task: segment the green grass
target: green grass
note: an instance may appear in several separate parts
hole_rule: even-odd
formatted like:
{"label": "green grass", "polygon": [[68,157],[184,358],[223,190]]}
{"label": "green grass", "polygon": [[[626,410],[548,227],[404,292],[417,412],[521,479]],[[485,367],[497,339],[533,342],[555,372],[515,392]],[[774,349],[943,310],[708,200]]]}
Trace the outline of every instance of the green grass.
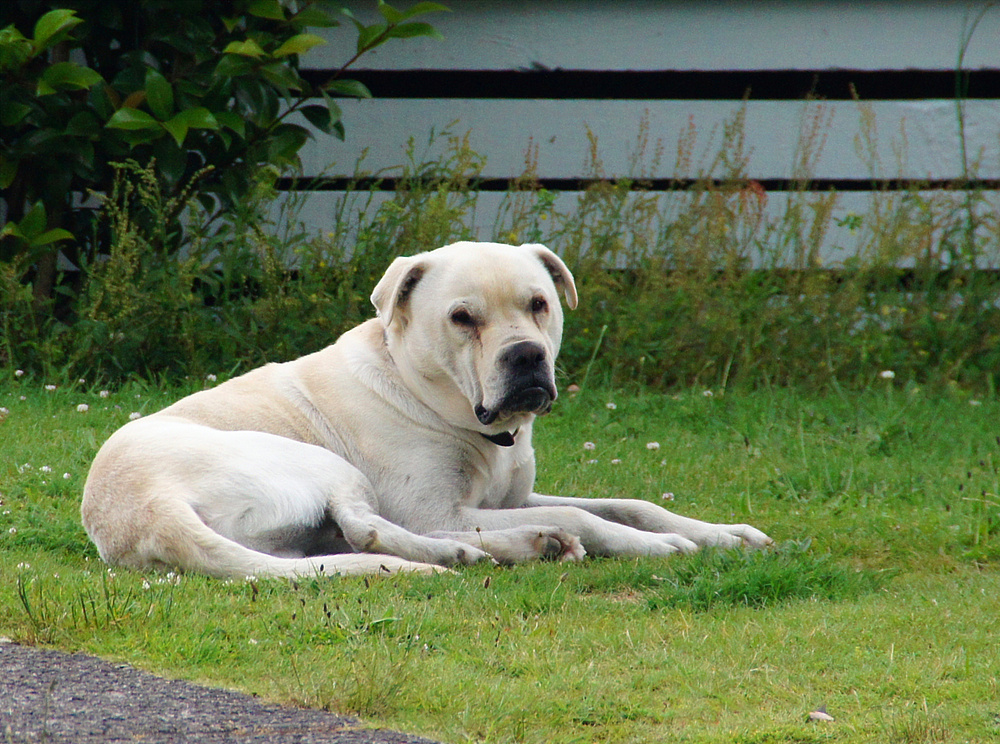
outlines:
{"label": "green grass", "polygon": [[[714,553],[667,560],[588,560],[579,564],[538,563],[508,568],[474,567],[444,576],[224,583],[199,577],[107,571],[77,521],[79,498],[88,465],[100,442],[135,411],[150,412],[203,383],[163,391],[131,383],[103,397],[86,383],[45,390],[41,381],[25,377],[0,383],[0,537],[0,636],[126,661],[161,674],[252,692],[267,699],[361,715],[369,722],[453,742],[899,742],[990,742],[1000,735],[1000,659],[995,628],[1000,609],[999,402],[971,400],[959,391],[900,388],[888,380],[863,393],[804,394],[782,389],[723,394],[590,391],[562,396],[553,414],[536,426],[540,491],[558,494],[646,498],[705,520],[751,522],[775,538],[778,548],[762,553]],[[807,714],[825,704],[833,723],[807,723]]]}

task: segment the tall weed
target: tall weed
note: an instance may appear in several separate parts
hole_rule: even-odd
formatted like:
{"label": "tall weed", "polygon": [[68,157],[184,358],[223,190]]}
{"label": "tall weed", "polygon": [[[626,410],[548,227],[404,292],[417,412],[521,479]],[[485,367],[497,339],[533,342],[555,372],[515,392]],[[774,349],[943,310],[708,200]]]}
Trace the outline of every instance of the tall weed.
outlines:
{"label": "tall weed", "polygon": [[[994,269],[1000,264],[1000,230],[990,195],[980,191],[875,191],[862,214],[845,213],[840,193],[811,191],[809,182],[832,122],[822,103],[806,104],[790,192],[769,193],[748,175],[744,108],[718,129],[703,134],[691,122],[669,149],[642,120],[626,177],[607,174],[596,137],[589,133],[588,186],[572,194],[555,194],[539,185],[536,144],[526,151],[524,173],[512,182],[493,225],[483,227],[477,188],[485,163],[467,137],[448,129],[409,147],[392,193],[379,191],[380,174],[362,172],[334,206],[335,227],[323,234],[301,223],[298,200],[275,191],[276,172],[263,171],[251,197],[237,210],[214,219],[199,212],[193,197],[185,204],[194,236],[180,257],[159,247],[170,243],[162,221],[135,218],[179,209],[178,203],[166,203],[155,169],[123,165],[102,210],[110,242],[107,256],[86,266],[59,321],[40,323],[16,274],[4,268],[0,309],[4,335],[0,354],[7,365],[117,378],[141,374],[194,375],[245,368],[318,349],[371,313],[367,297],[390,259],[465,238],[544,242],[563,256],[577,277],[582,305],[569,316],[560,368],[566,379],[614,384],[748,386],[779,384],[866,386],[880,370],[892,369],[900,382],[954,383],[992,392],[1000,359],[1000,310]],[[875,176],[883,174],[874,115],[861,103],[858,151]],[[672,162],[675,188],[650,191],[648,178]],[[826,252],[833,229],[847,228],[854,245],[839,246],[834,262]]]}

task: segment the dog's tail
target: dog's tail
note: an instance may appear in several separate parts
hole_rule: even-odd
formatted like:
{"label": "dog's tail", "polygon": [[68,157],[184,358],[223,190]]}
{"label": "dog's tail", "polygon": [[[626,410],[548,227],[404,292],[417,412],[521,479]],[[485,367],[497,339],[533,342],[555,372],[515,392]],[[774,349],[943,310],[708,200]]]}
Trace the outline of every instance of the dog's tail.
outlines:
{"label": "dog's tail", "polygon": [[386,575],[401,572],[431,573],[446,570],[439,566],[408,561],[394,556],[363,553],[350,553],[298,558],[277,557],[248,548],[214,531],[202,521],[192,507],[185,503],[174,502],[168,515],[159,514],[144,525],[143,533],[121,543],[103,540],[99,525],[85,524],[86,528],[104,560],[110,564],[126,566],[139,570],[158,569],[173,569],[204,574],[218,578],[277,577],[310,577],[320,575]]}

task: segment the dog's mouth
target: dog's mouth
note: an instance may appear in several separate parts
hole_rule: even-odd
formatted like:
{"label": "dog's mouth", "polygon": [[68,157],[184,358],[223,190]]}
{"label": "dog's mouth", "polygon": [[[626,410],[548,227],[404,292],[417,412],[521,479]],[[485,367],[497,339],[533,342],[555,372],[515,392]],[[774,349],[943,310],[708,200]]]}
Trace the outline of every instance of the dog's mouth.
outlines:
{"label": "dog's mouth", "polygon": [[491,425],[498,421],[519,414],[527,414],[544,415],[550,412],[556,396],[556,389],[537,385],[513,391],[506,396],[496,408],[488,408],[481,404],[475,406],[475,414],[482,425]]}

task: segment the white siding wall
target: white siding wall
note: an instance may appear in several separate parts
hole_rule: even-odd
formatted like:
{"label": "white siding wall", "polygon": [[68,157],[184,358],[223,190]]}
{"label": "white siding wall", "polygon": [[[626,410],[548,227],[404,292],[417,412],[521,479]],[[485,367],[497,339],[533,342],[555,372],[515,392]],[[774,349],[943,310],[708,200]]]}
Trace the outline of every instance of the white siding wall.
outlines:
{"label": "white siding wall", "polygon": [[[714,71],[751,70],[954,71],[962,42],[985,3],[910,1],[863,2],[799,0],[749,2],[697,0],[453,0],[450,13],[427,18],[447,37],[444,42],[422,39],[391,43],[360,60],[358,70],[515,70]],[[697,133],[696,153],[709,153],[719,145],[721,127],[742,105],[736,100],[538,100],[397,98],[344,103],[347,143],[320,134],[304,151],[306,174],[349,175],[359,154],[367,149],[366,171],[402,163],[408,138],[425,141],[432,129],[469,132],[472,146],[486,158],[484,176],[505,179],[520,174],[529,144],[538,146],[538,175],[543,178],[585,178],[589,129],[596,135],[606,176],[640,175],[628,166],[643,120],[648,121],[652,149],[660,140],[667,154],[658,168],[641,173],[649,178],[698,177],[698,158],[687,172],[678,172],[671,155],[681,134],[692,122]],[[817,179],[955,179],[963,176],[958,118],[954,99],[865,101],[877,124],[877,166],[858,154],[861,110],[854,101],[755,100],[751,91],[745,123],[749,178],[792,179],[803,129],[814,115],[823,117],[823,146],[810,175]],[[1000,180],[1000,100],[966,100],[964,138],[978,178]],[[965,69],[1000,69],[1000,7],[984,14],[966,50]],[[351,55],[355,36],[350,25],[329,31],[329,44],[311,51],[303,66],[315,69],[335,69]],[[305,217],[320,230],[326,228],[333,192],[312,193]],[[862,210],[869,195],[856,193],[843,195],[842,212]],[[486,209],[480,213],[484,231],[493,223]],[[834,233],[830,243],[844,245],[845,237]],[[371,10],[368,2],[356,3],[359,13]]]}

